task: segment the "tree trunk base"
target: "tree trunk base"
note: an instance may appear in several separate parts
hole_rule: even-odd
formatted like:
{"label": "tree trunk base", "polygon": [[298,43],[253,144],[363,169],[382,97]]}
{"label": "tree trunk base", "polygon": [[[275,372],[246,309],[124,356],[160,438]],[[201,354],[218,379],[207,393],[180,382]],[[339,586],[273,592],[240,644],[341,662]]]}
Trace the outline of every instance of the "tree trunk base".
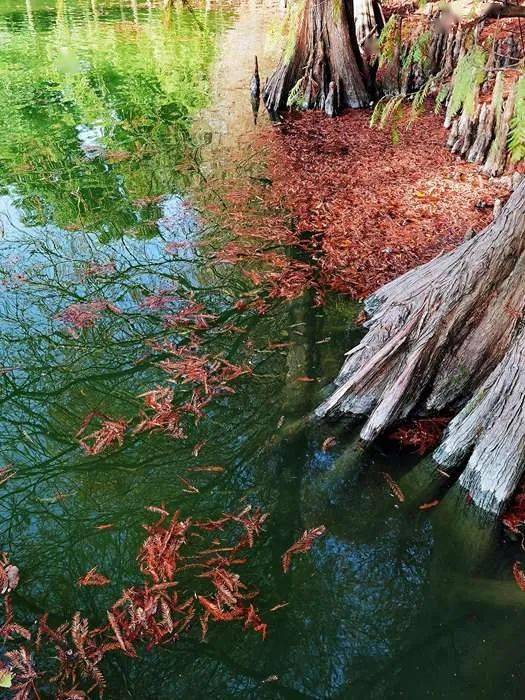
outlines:
{"label": "tree trunk base", "polygon": [[369,316],[368,333],[359,345],[350,351],[336,381],[337,389],[316,410],[317,417],[368,416],[360,436],[366,442],[371,442],[388,428],[410,417],[439,413],[464,407],[448,427],[443,443],[435,455],[436,460],[447,467],[468,464],[459,482],[468,489],[474,501],[484,509],[499,512],[512,493],[525,467],[525,332],[522,327],[525,310],[525,181],[522,180],[496,220],[482,232],[453,251],[415,269],[380,289],[367,300],[365,307]]}
{"label": "tree trunk base", "polygon": [[353,5],[343,0],[339,3],[326,2],[326,0],[305,0],[305,5],[301,15],[293,49],[290,56],[285,55],[277,68],[264,87],[263,100],[271,116],[288,107],[303,109],[321,109],[332,115],[346,107],[359,108],[369,105],[371,87],[367,67],[363,57],[363,47],[359,46],[356,31],[354,12],[358,11],[359,38],[365,43],[368,23],[373,23],[373,31],[380,32],[380,16],[376,19],[373,0],[357,0]]}

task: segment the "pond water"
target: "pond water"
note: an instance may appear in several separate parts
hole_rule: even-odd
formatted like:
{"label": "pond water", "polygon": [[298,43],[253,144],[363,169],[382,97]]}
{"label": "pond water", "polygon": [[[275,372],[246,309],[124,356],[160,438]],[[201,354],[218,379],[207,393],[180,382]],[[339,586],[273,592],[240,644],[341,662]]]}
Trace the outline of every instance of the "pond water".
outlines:
{"label": "pond water", "polygon": [[[220,177],[259,130],[270,128],[262,116],[255,127],[247,91],[256,52],[267,70],[275,53],[271,38],[280,16],[279,6],[256,0],[161,8],[152,3],[87,0],[0,0],[0,333],[1,459],[14,467],[17,475],[1,488],[1,547],[22,570],[14,604],[27,625],[46,610],[57,624],[79,610],[97,623],[123,588],[138,582],[136,554],[143,537],[144,506],[163,503],[202,520],[250,503],[270,514],[264,533],[244,568],[243,579],[259,589],[258,606],[270,629],[266,640],[238,625],[212,625],[204,644],[196,631],[174,644],[130,659],[115,654],[105,666],[108,698],[421,698],[515,698],[523,696],[525,600],[509,573],[520,551],[476,516],[457,493],[445,495],[428,462],[381,447],[363,453],[352,430],[306,420],[361,331],[352,323],[360,308],[346,299],[333,297],[317,308],[308,292],[299,301],[274,303],[265,315],[234,306],[252,287],[239,266],[214,264],[208,251],[227,234],[191,204],[208,196],[209,177]],[[181,340],[163,319],[180,298],[191,299],[216,316],[202,340],[207,352],[254,371],[236,380],[235,390],[210,402],[201,421],[188,423],[186,440],[159,433],[127,433],[123,444],[95,455],[84,454],[76,435],[89,412],[130,419],[141,413],[143,393],[167,381],[150,341]],[[106,300],[119,310],[106,309],[92,326],[73,332],[59,316],[72,304]],[[324,524],[328,533],[284,575],[279,557],[304,529]],[[105,588],[78,588],[74,582],[95,565],[112,579]],[[390,493],[381,472],[391,473],[405,491],[406,501],[399,504]],[[443,500],[434,510],[420,511],[418,505],[436,495]],[[224,471],[186,471],[200,465],[221,465]],[[338,440],[328,453],[320,447],[331,434]],[[169,290],[161,304],[146,301],[163,290]],[[245,177],[258,166],[250,150]],[[190,493],[178,476],[188,479],[199,491]],[[196,457],[194,446],[206,442]]]}

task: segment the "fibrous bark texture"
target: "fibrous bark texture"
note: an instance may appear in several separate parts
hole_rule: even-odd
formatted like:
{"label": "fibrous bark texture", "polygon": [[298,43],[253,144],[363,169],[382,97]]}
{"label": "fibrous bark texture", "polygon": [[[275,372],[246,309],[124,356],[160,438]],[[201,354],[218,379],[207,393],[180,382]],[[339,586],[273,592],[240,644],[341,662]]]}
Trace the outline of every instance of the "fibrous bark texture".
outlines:
{"label": "fibrous bark texture", "polygon": [[326,109],[330,114],[346,107],[363,107],[369,103],[368,74],[362,54],[366,43],[367,34],[380,31],[380,9],[377,19],[374,9],[377,0],[356,0],[357,19],[362,45],[358,44],[354,14],[354,5],[351,0],[305,0],[291,54],[283,56],[280,64],[265,86],[263,96],[266,107],[272,115],[290,105],[304,109],[311,108]]}
{"label": "fibrous bark texture", "polygon": [[525,310],[525,184],[522,180],[497,218],[484,231],[455,250],[415,269],[378,290],[366,302],[369,332],[358,346],[351,350],[336,380],[337,388],[316,411],[318,416],[368,416],[360,435],[368,443],[389,427],[409,417],[462,409],[448,428],[444,441],[435,454],[436,460],[448,466],[468,464],[460,480],[477,504],[486,509],[498,512],[510,496],[525,466],[525,332],[522,327]]}

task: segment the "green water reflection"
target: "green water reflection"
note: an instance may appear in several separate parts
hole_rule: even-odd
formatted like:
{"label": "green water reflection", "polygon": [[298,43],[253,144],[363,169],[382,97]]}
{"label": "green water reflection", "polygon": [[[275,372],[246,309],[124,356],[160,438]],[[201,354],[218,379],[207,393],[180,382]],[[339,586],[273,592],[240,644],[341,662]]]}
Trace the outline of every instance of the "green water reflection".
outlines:
{"label": "green water reflection", "polygon": [[[21,567],[22,581],[14,599],[27,624],[46,609],[59,622],[79,609],[98,622],[124,586],[137,582],[136,554],[146,505],[162,502],[204,519],[238,507],[241,498],[270,512],[267,530],[242,576],[261,590],[259,606],[271,629],[267,642],[234,626],[212,627],[206,644],[193,634],[178,643],[131,660],[115,656],[106,665],[109,698],[422,698],[516,698],[522,695],[525,654],[521,640],[525,616],[525,599],[510,579],[510,564],[518,554],[449,497],[435,511],[421,512],[417,505],[443,489],[432,484],[427,463],[381,451],[361,452],[353,432],[304,422],[346,352],[362,333],[351,324],[358,309],[346,300],[331,298],[324,308],[315,308],[309,295],[292,303],[275,305],[266,316],[233,310],[234,302],[252,288],[240,269],[211,264],[208,249],[188,246],[175,254],[165,252],[169,241],[203,242],[216,235],[213,226],[188,207],[187,198],[196,187],[205,187],[192,119],[211,101],[210,76],[224,37],[231,36],[246,12],[263,6],[255,1],[190,10],[178,5],[165,12],[151,3],[5,0],[0,3],[0,278],[0,366],[9,369],[0,375],[1,459],[14,464],[18,475],[1,491],[1,545]],[[74,437],[85,415],[94,409],[112,416],[136,417],[142,405],[137,396],[164,380],[148,341],[173,338],[161,319],[165,310],[144,308],[144,297],[173,286],[181,296],[191,295],[219,318],[205,338],[206,350],[255,370],[236,382],[236,393],[216,400],[184,442],[152,434],[129,435],[122,447],[97,456],[85,456]],[[56,318],[71,303],[107,298],[124,313],[108,313],[93,327],[73,336]],[[304,528],[325,523],[329,532],[287,577],[280,570],[280,555]],[[111,577],[111,585],[101,590],[76,588],[74,581],[94,565]],[[177,476],[198,464],[224,465],[224,473],[193,473],[199,493],[187,494]],[[394,502],[380,472],[388,471],[403,485],[406,503]],[[82,271],[91,263],[113,266],[107,275],[86,277]],[[338,434],[337,446],[326,454],[321,448],[324,438]],[[192,456],[192,446],[207,441],[198,457]],[[290,604],[271,614],[268,609],[284,600]],[[114,523],[113,530],[97,531],[100,523]],[[268,341],[290,345],[269,351]],[[233,323],[243,331],[224,330],[225,323]],[[316,382],[297,382],[305,374]]]}

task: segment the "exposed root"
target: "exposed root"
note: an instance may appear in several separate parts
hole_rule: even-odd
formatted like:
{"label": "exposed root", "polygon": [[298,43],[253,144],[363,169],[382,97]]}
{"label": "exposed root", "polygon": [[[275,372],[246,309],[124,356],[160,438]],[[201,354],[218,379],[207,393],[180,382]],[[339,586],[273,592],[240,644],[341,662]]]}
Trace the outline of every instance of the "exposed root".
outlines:
{"label": "exposed root", "polygon": [[413,415],[441,412],[472,398],[448,428],[444,442],[435,455],[438,461],[449,466],[470,460],[460,482],[469,489],[474,501],[483,508],[499,511],[516,486],[525,464],[525,436],[523,375],[525,346],[522,320],[525,308],[525,182],[521,182],[497,219],[480,234],[453,251],[417,268],[380,289],[367,300],[366,308],[371,317],[367,324],[370,330],[361,343],[350,352],[336,381],[338,388],[316,411],[317,416],[368,415],[360,436],[365,442],[372,441],[387,428]]}

